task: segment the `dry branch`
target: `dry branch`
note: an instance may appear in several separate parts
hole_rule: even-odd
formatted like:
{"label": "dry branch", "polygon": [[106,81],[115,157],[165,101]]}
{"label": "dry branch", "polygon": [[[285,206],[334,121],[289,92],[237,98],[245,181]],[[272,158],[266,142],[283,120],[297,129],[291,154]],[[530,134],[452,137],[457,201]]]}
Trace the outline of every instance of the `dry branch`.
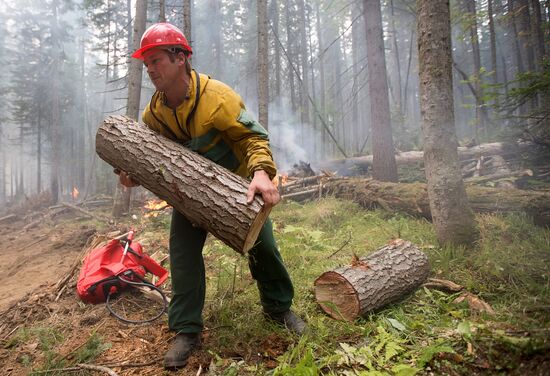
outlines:
{"label": "dry branch", "polygon": [[423,284],[423,287],[434,289],[446,292],[453,293],[461,291],[465,288],[464,287],[453,282],[448,280],[444,280],[432,278],[429,278],[427,282]]}
{"label": "dry branch", "polygon": [[6,221],[11,221],[17,219],[17,215],[13,214],[11,214],[0,218],[0,223]]}
{"label": "dry branch", "polygon": [[95,365],[85,364],[78,364],[78,368],[79,367],[83,369],[88,369],[102,372],[106,373],[111,376],[118,376],[118,374],[116,372],[109,368],[104,366]]}
{"label": "dry branch", "polygon": [[246,194],[249,184],[246,180],[179,144],[164,137],[127,117],[121,116],[112,116],[107,118],[98,130],[96,138],[96,150],[99,156],[114,167],[131,174],[132,178],[170,204],[196,225],[205,229],[240,253],[247,252],[253,245],[269,213],[258,195],[249,206],[246,201]]}

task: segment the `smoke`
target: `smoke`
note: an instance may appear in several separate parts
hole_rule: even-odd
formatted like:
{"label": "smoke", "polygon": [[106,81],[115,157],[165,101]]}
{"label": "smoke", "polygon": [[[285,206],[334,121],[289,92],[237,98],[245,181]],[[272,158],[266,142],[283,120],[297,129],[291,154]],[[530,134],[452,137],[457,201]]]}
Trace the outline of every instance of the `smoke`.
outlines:
{"label": "smoke", "polygon": [[283,99],[282,104],[276,103],[271,103],[269,110],[269,127],[270,141],[275,161],[280,171],[289,171],[295,163],[302,161],[310,162],[316,159],[318,151],[314,145],[319,144],[319,131],[315,129],[309,124],[301,123],[299,116],[290,109],[289,100]]}

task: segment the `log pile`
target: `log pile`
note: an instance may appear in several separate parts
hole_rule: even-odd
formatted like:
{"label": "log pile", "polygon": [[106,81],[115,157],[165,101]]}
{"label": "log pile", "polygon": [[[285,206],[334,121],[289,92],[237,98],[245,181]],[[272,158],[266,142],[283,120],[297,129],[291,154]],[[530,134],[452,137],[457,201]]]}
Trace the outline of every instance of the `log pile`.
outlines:
{"label": "log pile", "polygon": [[400,239],[396,239],[368,256],[360,258],[354,258],[351,264],[324,273],[314,282],[316,300],[323,310],[333,318],[350,321],[376,311],[391,303],[398,301],[412,293],[425,282],[428,277],[430,270],[427,256],[411,243]]}

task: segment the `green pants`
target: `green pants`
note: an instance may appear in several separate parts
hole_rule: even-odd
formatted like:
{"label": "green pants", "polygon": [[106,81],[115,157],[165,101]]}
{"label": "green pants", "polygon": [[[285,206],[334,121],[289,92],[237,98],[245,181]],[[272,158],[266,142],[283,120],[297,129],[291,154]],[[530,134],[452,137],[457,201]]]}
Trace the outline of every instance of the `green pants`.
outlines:
{"label": "green pants", "polygon": [[[204,261],[202,251],[207,233],[203,228],[194,227],[178,210],[173,210],[170,234],[170,267],[172,283],[172,297],[169,308],[169,328],[174,331],[186,333],[197,333],[203,329],[202,312],[204,306],[206,282]],[[249,265],[252,276],[257,282],[261,303],[265,313],[277,313],[286,311],[290,308],[294,293],[291,281],[275,242],[271,221],[268,219],[260,232],[256,245],[249,251]]]}

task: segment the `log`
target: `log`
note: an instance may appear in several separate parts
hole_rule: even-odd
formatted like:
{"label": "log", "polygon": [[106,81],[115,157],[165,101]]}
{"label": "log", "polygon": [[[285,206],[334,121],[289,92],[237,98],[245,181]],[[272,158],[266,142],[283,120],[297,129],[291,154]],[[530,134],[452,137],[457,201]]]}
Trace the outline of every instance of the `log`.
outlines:
{"label": "log", "polygon": [[[535,146],[533,143],[501,143],[497,142],[478,145],[473,147],[458,147],[458,151],[459,159],[462,161],[495,155],[503,155],[501,156],[513,155],[528,151],[532,151]],[[327,169],[336,171],[341,176],[355,175],[352,170],[367,170],[372,167],[373,155],[366,156],[356,157],[327,161],[319,163],[314,167],[321,169]],[[398,153],[395,156],[397,165],[413,165],[418,163],[423,164],[423,151],[407,151]]]}
{"label": "log", "polygon": [[370,313],[377,311],[389,304],[399,301],[413,292],[427,280],[430,270],[427,256],[411,243],[398,238],[387,245],[380,248],[368,256],[354,260],[351,265],[345,266],[324,273],[314,281],[316,300],[323,310],[335,319],[351,321],[359,317],[364,317]]}
{"label": "log", "polygon": [[[368,209],[381,208],[386,210],[405,213],[412,216],[421,217],[431,220],[431,214],[426,187],[425,183],[392,183],[380,182],[370,179],[356,179],[347,179],[333,180],[326,183],[323,188],[325,194],[331,194],[338,198],[349,199]],[[466,189],[471,209],[478,213],[524,213],[533,218],[535,225],[550,227],[550,193],[516,189],[484,187],[468,185]]]}
{"label": "log", "polygon": [[69,203],[63,202],[61,205],[79,212],[82,213],[87,216],[95,219],[101,222],[105,222],[106,224],[110,224],[111,220],[108,218],[96,215],[88,211],[77,206],[73,205]]}
{"label": "log", "polygon": [[2,222],[7,221],[5,222],[13,221],[17,219],[17,215],[13,214],[11,214],[0,218],[0,222]]}
{"label": "log", "polygon": [[109,116],[99,128],[96,137],[96,152],[101,158],[114,167],[129,173],[133,179],[171,205],[197,226],[205,229],[239,253],[245,253],[253,246],[269,212],[264,206],[261,197],[257,196],[251,204],[247,205],[246,193],[249,183],[243,178],[175,142],[170,140],[125,116]]}

